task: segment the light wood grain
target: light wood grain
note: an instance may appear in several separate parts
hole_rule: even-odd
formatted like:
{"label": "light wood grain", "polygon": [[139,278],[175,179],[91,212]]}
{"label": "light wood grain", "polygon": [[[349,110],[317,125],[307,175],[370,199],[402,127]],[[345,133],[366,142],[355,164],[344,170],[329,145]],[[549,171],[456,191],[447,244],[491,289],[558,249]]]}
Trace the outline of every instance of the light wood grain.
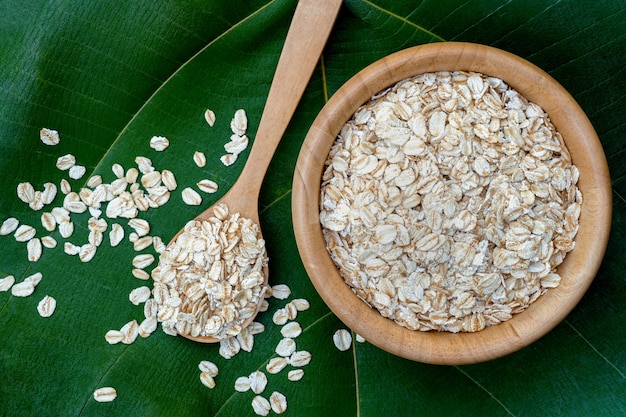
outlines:
{"label": "light wood grain", "polygon": [[[455,365],[482,362],[514,352],[543,336],[564,319],[585,293],[595,276],[602,260],[609,236],[611,221],[611,186],[606,158],[596,133],[584,112],[569,93],[549,75],[529,62],[507,52],[482,45],[450,42],[417,46],[383,58],[354,76],[334,94],[313,123],[301,149],[294,178],[292,204],[294,228],[299,251],[311,281],[325,302],[344,323],[371,343],[398,356],[426,363]],[[325,161],[331,146],[341,128],[357,109],[373,95],[403,79],[426,72],[456,70],[474,71],[501,78],[527,98],[543,107],[562,136],[580,173],[579,187],[584,197],[575,248],[558,269],[563,278],[560,286],[547,292],[526,310],[507,321],[475,333],[420,332],[406,329],[383,317],[355,296],[339,274],[326,250],[319,219],[320,183]]]}
{"label": "light wood grain", "polygon": [[[227,204],[231,213],[237,212],[259,224],[258,201],[260,189],[266,172],[277,147],[293,115],[318,61],[340,8],[341,0],[300,0],[297,6],[281,53],[258,129],[248,158],[240,176],[230,190],[217,202],[194,219],[201,221],[213,217],[213,207],[223,203]],[[185,335],[189,339],[204,343],[218,342],[216,338]],[[260,303],[254,315],[242,324],[242,329],[253,321],[260,307]],[[268,284],[268,267],[264,271],[265,278],[264,285]]]}

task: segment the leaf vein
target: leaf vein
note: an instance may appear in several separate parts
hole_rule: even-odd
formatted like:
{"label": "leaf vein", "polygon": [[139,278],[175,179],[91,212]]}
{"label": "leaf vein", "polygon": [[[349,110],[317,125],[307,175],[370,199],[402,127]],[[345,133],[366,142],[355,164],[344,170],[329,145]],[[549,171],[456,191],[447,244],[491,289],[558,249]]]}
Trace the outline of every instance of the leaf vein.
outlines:
{"label": "leaf vein", "polygon": [[[460,38],[467,32],[478,26],[478,25],[482,23],[487,19],[494,15],[499,11],[511,3],[512,3],[513,0],[508,0],[508,1],[502,4],[495,9],[491,12],[487,14],[479,20],[469,25],[461,32],[454,37],[456,39]],[[464,4],[464,5],[459,7],[458,9],[462,8],[464,6],[469,3],[469,1]]]}
{"label": "leaf vein", "polygon": [[599,356],[620,375],[622,379],[626,379],[626,375],[614,364],[605,356],[586,338],[584,336],[580,331],[567,320],[565,322],[584,342]]}
{"label": "leaf vein", "polygon": [[[131,346],[130,344],[124,346],[124,349],[120,353],[115,360],[111,362],[110,366],[103,372],[101,376],[93,387],[91,392],[93,392],[99,387],[101,387],[102,382],[109,373],[121,359]],[[85,411],[88,403],[92,397],[90,394],[85,400],[81,407],[77,417],[80,417]]]}
{"label": "leaf vein", "polygon": [[445,41],[445,39],[431,31],[422,26],[415,23],[411,21],[406,18],[392,12],[368,0],[361,0],[366,4],[380,11],[381,12],[386,14],[393,18],[394,18],[419,30],[440,41]]}
{"label": "leaf vein", "polygon": [[498,404],[502,407],[507,414],[511,416],[515,416],[505,405],[505,404],[496,397],[485,387],[478,381],[465,371],[459,366],[455,366],[456,369],[482,390]]}

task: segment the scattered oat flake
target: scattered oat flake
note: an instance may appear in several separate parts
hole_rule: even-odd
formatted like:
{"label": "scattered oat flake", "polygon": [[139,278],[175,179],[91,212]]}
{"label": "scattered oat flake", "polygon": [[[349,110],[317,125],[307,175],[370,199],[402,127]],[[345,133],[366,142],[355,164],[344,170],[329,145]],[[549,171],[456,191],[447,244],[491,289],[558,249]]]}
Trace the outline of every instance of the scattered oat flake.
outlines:
{"label": "scattered oat flake", "polygon": [[216,119],[216,116],[213,110],[209,109],[207,109],[204,113],[204,117],[207,123],[210,127],[213,127],[215,123]]}
{"label": "scattered oat flake", "polygon": [[293,381],[297,381],[301,380],[304,375],[304,370],[300,369],[295,369],[297,370],[292,370],[288,372],[288,380]]}
{"label": "scattered oat flake", "polygon": [[145,236],[138,239],[133,243],[133,247],[135,251],[139,252],[147,248],[151,245],[153,244],[153,238],[150,236]]}
{"label": "scattered oat flake", "polygon": [[206,179],[204,179],[197,183],[198,188],[202,191],[208,193],[215,193],[218,189],[218,185],[216,182]]}
{"label": "scattered oat flake", "polygon": [[289,357],[295,352],[296,348],[296,344],[294,340],[290,338],[283,338],[278,344],[275,350],[277,354],[283,357]]}
{"label": "scattered oat flake", "polygon": [[48,295],[47,295],[38,303],[37,310],[41,317],[46,318],[52,316],[56,308],[56,299]]}
{"label": "scattered oat flake", "polygon": [[27,204],[32,203],[35,199],[35,190],[33,186],[30,182],[23,182],[17,185],[17,195],[20,200]]}
{"label": "scattered oat flake", "polygon": [[76,162],[75,156],[71,154],[67,154],[58,158],[56,163],[56,167],[61,170],[66,171],[64,170],[68,170],[74,166],[75,166]]}
{"label": "scattered oat flake", "polygon": [[352,342],[352,337],[350,332],[344,329],[339,329],[334,333],[333,337],[333,341],[335,345],[340,351],[344,351],[348,350],[351,346]]}
{"label": "scattered oat flake", "polygon": [[269,401],[265,398],[259,395],[258,395],[253,398],[252,402],[252,406],[255,413],[255,414],[263,416],[267,416],[268,415],[271,408]]}
{"label": "scattered oat flake", "polygon": [[236,337],[231,337],[220,340],[220,346],[218,352],[222,357],[226,359],[230,359],[239,353],[240,349],[240,345]]}
{"label": "scattered oat flake", "polygon": [[230,166],[234,164],[235,163],[237,159],[237,155],[228,153],[230,154],[226,154],[220,157],[220,161],[226,166]]}
{"label": "scattered oat flake", "polygon": [[237,378],[235,382],[235,390],[239,392],[245,392],[249,390],[250,388],[251,383],[249,378],[245,376],[244,376]]}
{"label": "scattered oat flake", "polygon": [[61,207],[56,207],[51,210],[51,213],[54,217],[58,225],[59,224],[65,223],[70,221],[70,215],[68,211],[65,208]]}
{"label": "scattered oat flake", "polygon": [[272,374],[276,374],[283,370],[288,364],[289,363],[288,359],[287,359],[283,357],[274,357],[276,358],[271,358],[266,366],[266,369],[268,373]]}
{"label": "scattered oat flake", "polygon": [[167,170],[163,170],[161,173],[161,179],[163,183],[167,188],[170,191],[174,191],[177,187],[177,183],[174,175],[171,171]]}
{"label": "scattered oat flake", "polygon": [[111,246],[115,247],[116,246],[123,240],[124,236],[124,231],[123,227],[119,224],[115,222],[112,226],[111,230],[109,233],[109,238]]}
{"label": "scattered oat flake", "polygon": [[28,260],[31,262],[37,262],[40,258],[42,254],[42,246],[40,238],[34,238],[29,240],[27,244],[27,248]]}
{"label": "scattered oat flake", "polygon": [[13,285],[11,288],[12,295],[16,297],[25,297],[29,296],[33,293],[35,289],[35,285],[31,282],[27,281],[23,281]]}
{"label": "scattered oat flake", "polygon": [[54,146],[60,143],[60,136],[58,132],[58,131],[52,129],[46,128],[42,128],[40,131],[40,139],[43,144],[50,146]]}
{"label": "scattered oat flake", "polygon": [[155,259],[154,255],[150,254],[139,254],[133,258],[132,265],[136,268],[143,269],[149,266],[153,263]]}
{"label": "scattered oat flake", "polygon": [[355,340],[360,343],[365,343],[366,341],[364,337],[359,334],[355,334]]}
{"label": "scattered oat flake", "polygon": [[271,395],[269,400],[271,407],[272,411],[277,414],[281,414],[285,412],[287,408],[287,400],[285,395],[279,392],[275,391]]}
{"label": "scattered oat flake", "polygon": [[43,212],[41,216],[41,221],[42,225],[47,231],[51,232],[55,230],[56,228],[56,221],[53,215],[49,212]]}
{"label": "scattered oat flake", "polygon": [[235,113],[232,120],[230,125],[232,132],[236,134],[241,136],[246,133],[247,127],[248,122],[246,113],[244,109],[238,109]]}
{"label": "scattered oat flake", "polygon": [[196,165],[201,168],[205,166],[206,164],[206,157],[204,153],[199,151],[195,151],[193,157],[193,159]]}
{"label": "scattered oat flake", "polygon": [[302,328],[298,322],[293,321],[286,324],[282,327],[281,332],[282,336],[288,338],[295,338],[299,336],[302,332]]}
{"label": "scattered oat flake", "polygon": [[289,287],[285,284],[278,284],[271,287],[271,296],[277,299],[278,299],[282,300],[287,298],[291,295],[291,291]]}
{"label": "scattered oat flake", "polygon": [[86,244],[85,244],[80,247],[78,255],[79,255],[79,259],[83,262],[89,262],[92,260],[96,253],[97,249],[97,247],[89,243],[88,243]]}
{"label": "scattered oat flake", "polygon": [[123,166],[118,163],[114,163],[111,167],[111,169],[114,175],[119,179],[125,178],[125,171],[123,167]]}
{"label": "scattered oat flake", "polygon": [[164,151],[169,145],[169,141],[166,137],[160,136],[153,136],[150,140],[150,147],[155,150],[161,152],[159,151]]}
{"label": "scattered oat flake", "polygon": [[60,183],[60,188],[62,193],[66,195],[70,193],[71,191],[71,185],[66,179],[62,179]]}
{"label": "scattered oat flake", "polygon": [[135,231],[139,237],[146,236],[150,231],[150,225],[148,221],[144,219],[143,219],[134,218],[129,220],[128,225],[135,230]]}
{"label": "scattered oat flake", "polygon": [[312,356],[310,352],[306,351],[296,351],[290,356],[289,360],[289,364],[294,367],[301,367],[305,366],[309,364],[312,358]]}
{"label": "scattered oat flake", "polygon": [[189,187],[186,187],[182,192],[182,198],[184,202],[188,205],[196,206],[201,204],[202,202],[202,198],[196,191]]}
{"label": "scattered oat flake", "polygon": [[207,360],[204,360],[199,363],[198,367],[201,372],[205,372],[209,374],[210,376],[215,377],[219,374],[219,370],[216,364],[212,362]]}
{"label": "scattered oat flake", "polygon": [[273,320],[274,324],[279,325],[284,325],[289,319],[287,312],[285,308],[279,308],[274,312],[273,316]]}
{"label": "scattered oat flake", "polygon": [[132,344],[136,339],[138,335],[139,330],[139,326],[137,320],[132,320],[125,324],[120,330],[123,335],[122,343],[127,344]]}
{"label": "scattered oat flake", "polygon": [[5,277],[0,279],[0,292],[5,292],[9,290],[14,284],[15,282],[15,278],[13,275],[9,275]]}
{"label": "scattered oat flake", "polygon": [[129,300],[133,305],[138,305],[146,301],[150,298],[151,292],[150,288],[146,286],[142,286],[132,290],[129,295]]}
{"label": "scattered oat flake", "polygon": [[116,390],[112,387],[103,387],[95,390],[93,396],[96,402],[110,402],[115,400],[117,396]]}
{"label": "scattered oat flake", "polygon": [[310,308],[310,304],[307,299],[297,298],[299,299],[294,299],[289,303],[291,304],[295,307],[297,311],[304,311],[309,309]]}
{"label": "scattered oat flake", "polygon": [[249,141],[248,137],[246,135],[240,136],[235,134],[231,136],[230,141],[226,143],[223,147],[226,152],[231,154],[238,155],[244,151],[247,148]]}
{"label": "scattered oat flake", "polygon": [[255,394],[259,394],[264,391],[268,381],[266,376],[263,372],[259,371],[253,371],[248,377],[250,381],[250,388]]}
{"label": "scattered oat flake", "polygon": [[200,375],[200,379],[203,384],[204,385],[210,389],[213,389],[216,385],[214,378],[209,373],[205,372],[201,372]]}
{"label": "scattered oat flake", "polygon": [[139,324],[138,331],[139,335],[143,338],[147,337],[155,331],[156,331],[158,324],[156,317],[147,317]]}
{"label": "scattered oat flake", "polygon": [[121,343],[124,338],[124,334],[119,330],[110,330],[106,332],[105,336],[105,340],[110,344],[114,344]]}
{"label": "scattered oat flake", "polygon": [[14,217],[10,217],[4,220],[4,221],[0,227],[0,235],[7,235],[12,233],[17,229],[19,225],[19,221],[15,218]]}
{"label": "scattered oat flake", "polygon": [[41,238],[41,242],[44,247],[51,249],[56,247],[57,245],[57,241],[51,236],[45,236]]}
{"label": "scattered oat flake", "polygon": [[85,173],[86,173],[86,168],[83,166],[79,165],[75,165],[70,168],[69,169],[69,177],[76,180],[82,178]]}
{"label": "scattered oat flake", "polygon": [[14,234],[15,240],[19,242],[26,242],[30,240],[35,237],[36,233],[36,231],[32,226],[26,225],[23,224],[18,227]]}

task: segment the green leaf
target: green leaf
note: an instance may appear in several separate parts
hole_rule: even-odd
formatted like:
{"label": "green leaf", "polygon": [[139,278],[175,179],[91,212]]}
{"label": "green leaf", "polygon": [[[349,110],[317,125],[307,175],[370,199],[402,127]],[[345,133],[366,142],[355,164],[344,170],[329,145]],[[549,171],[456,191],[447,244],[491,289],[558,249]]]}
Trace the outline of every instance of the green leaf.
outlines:
{"label": "green leaf", "polygon": [[[277,390],[287,395],[287,416],[531,415],[626,415],[625,291],[626,192],[624,156],[626,89],[624,78],[626,39],[626,5],[620,0],[565,2],[554,0],[467,1],[346,0],[325,51],[266,176],[260,202],[262,228],[267,240],[272,284],[285,283],[293,289],[291,298],[307,298],[312,306],[297,317],[305,332],[296,339],[298,349],[311,351],[313,358],[301,382],[289,382],[285,370],[269,377],[264,397]],[[332,334],[343,325],[321,301],[308,279],[298,256],[290,218],[291,183],[299,148],[312,121],[330,95],[359,70],[380,57],[413,45],[441,40],[479,42],[511,51],[541,66],[565,86],[582,106],[597,130],[609,161],[614,190],[612,235],[602,267],[586,296],[562,324],[533,345],[500,359],[471,366],[450,367],[421,364],[395,357],[367,343],[354,343],[351,351],[339,352],[332,343]],[[229,121],[237,108],[245,109],[249,118],[249,136],[253,139],[296,0],[206,1],[134,2],[10,1],[0,5],[0,221],[12,216],[37,228],[38,236],[46,236],[38,213],[16,198],[17,183],[28,181],[41,191],[45,182],[58,183],[68,175],[54,167],[57,157],[71,152],[88,171],[81,180],[70,180],[74,191],[85,185],[88,176],[100,174],[105,182],[113,181],[112,164],[135,167],[135,156],[149,157],[156,168],[174,171],[179,185],[166,206],[140,214],[152,224],[151,234],[168,241],[183,225],[222,195],[235,181],[245,161],[247,151],[229,168],[218,160],[230,135]],[[271,314],[290,300],[270,300],[269,310],[258,317],[267,330],[255,338],[255,348],[227,360],[219,355],[217,345],[202,345],[157,332],[130,345],[108,345],[103,335],[144,314],[127,300],[129,291],[146,283],[131,276],[134,251],[128,239],[112,249],[107,237],[89,264],[63,253],[63,238],[55,231],[58,247],[46,250],[38,263],[27,262],[25,244],[0,235],[0,277],[13,274],[18,282],[39,270],[44,275],[34,294],[24,299],[0,292],[0,414],[8,416],[213,416],[252,415],[252,392],[236,393],[234,379],[264,369],[282,335]],[[179,191],[205,178],[218,182],[219,192],[204,195],[201,207],[184,205]],[[199,361],[212,360],[221,369],[212,391],[199,383]],[[80,245],[86,242],[88,213],[72,215],[77,230],[67,241]],[[40,318],[35,307],[46,293],[57,299],[57,310],[51,318]],[[119,397],[111,403],[96,403],[92,396],[96,387],[115,386]],[[62,142],[53,148],[42,144],[38,137],[42,126],[59,130]],[[148,141],[154,135],[167,136],[172,144],[162,153],[149,148]],[[206,153],[208,164],[201,170],[191,161],[195,149]],[[209,128],[202,115],[208,107],[216,111],[217,123]],[[116,221],[131,233],[124,219],[108,219],[109,226]],[[43,212],[62,204],[62,193]]]}

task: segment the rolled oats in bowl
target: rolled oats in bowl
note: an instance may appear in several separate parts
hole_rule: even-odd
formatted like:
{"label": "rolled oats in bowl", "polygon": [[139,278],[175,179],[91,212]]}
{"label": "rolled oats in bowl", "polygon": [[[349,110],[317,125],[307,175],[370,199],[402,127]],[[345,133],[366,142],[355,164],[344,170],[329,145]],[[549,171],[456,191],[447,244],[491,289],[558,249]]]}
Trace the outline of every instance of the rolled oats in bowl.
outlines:
{"label": "rolled oats in bowl", "polygon": [[556,270],[574,246],[583,197],[577,186],[578,173],[563,140],[542,108],[528,100],[500,79],[475,72],[454,71],[426,73],[402,80],[374,97],[358,109],[342,129],[332,146],[323,171],[320,204],[320,220],[328,251],[341,276],[357,296],[384,316],[411,330],[461,332],[475,332],[509,319],[526,308],[545,292],[560,285],[560,277]]}

